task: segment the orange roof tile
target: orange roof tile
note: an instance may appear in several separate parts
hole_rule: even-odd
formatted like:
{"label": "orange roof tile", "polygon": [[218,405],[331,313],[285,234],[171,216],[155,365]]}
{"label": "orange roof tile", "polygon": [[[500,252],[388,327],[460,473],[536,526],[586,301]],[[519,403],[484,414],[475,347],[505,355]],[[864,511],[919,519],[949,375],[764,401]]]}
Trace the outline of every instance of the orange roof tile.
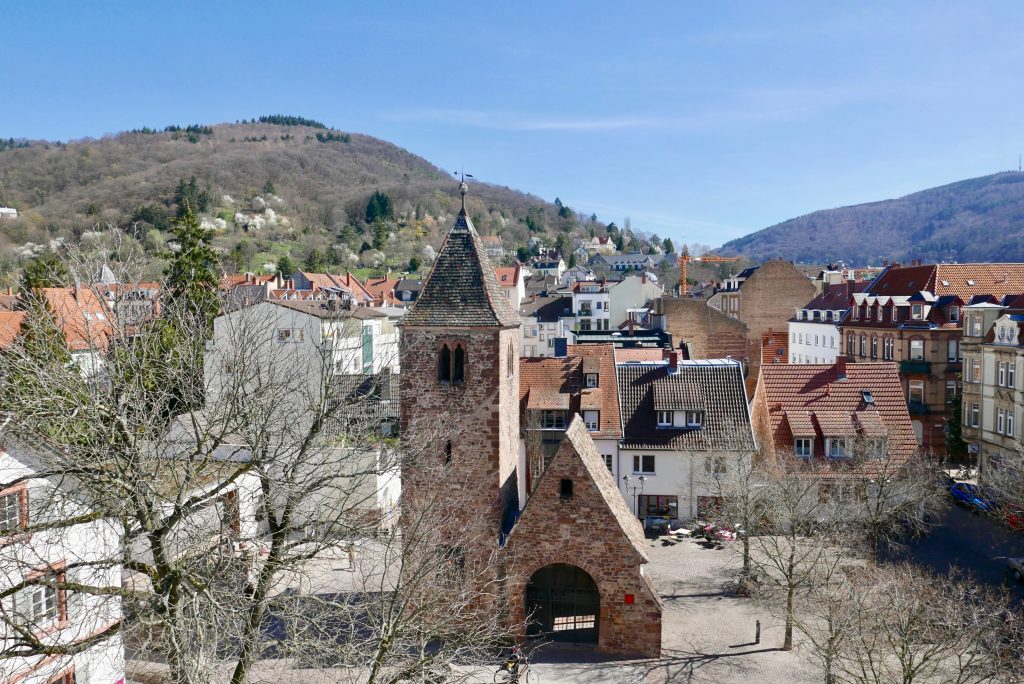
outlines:
{"label": "orange roof tile", "polygon": [[80,351],[93,349],[104,350],[113,331],[110,309],[98,294],[89,288],[43,288],[37,291],[44,296],[52,311],[59,327],[63,330],[70,351]]}
{"label": "orange roof tile", "polygon": [[[890,362],[870,362],[846,364],[844,373],[840,363],[835,365],[811,364],[780,364],[763,366],[758,381],[756,402],[762,402],[767,411],[769,427],[774,442],[778,448],[792,448],[791,438],[797,429],[802,432],[807,428],[805,416],[812,414],[816,424],[815,436],[821,438],[833,435],[853,434],[875,437],[883,433],[888,435],[888,448],[895,457],[908,458],[914,455],[918,448],[897,366]],[[823,439],[817,439],[814,444],[817,455],[822,455]],[[869,393],[870,403],[866,401],[865,392]]]}
{"label": "orange roof tile", "polygon": [[[590,434],[595,438],[620,438],[622,433],[618,397],[618,387],[615,366],[614,346],[609,344],[570,345],[564,358],[553,357],[539,358],[520,358],[520,394],[521,410],[552,409],[576,412],[595,409],[599,411],[599,430]],[[598,372],[598,388],[585,387],[584,366],[591,372]],[[523,425],[529,427],[525,415]],[[598,364],[595,370],[594,361]]]}
{"label": "orange roof tile", "polygon": [[9,311],[5,310],[0,312],[0,349],[7,349],[11,347],[20,331],[20,329],[26,315],[24,311]]}

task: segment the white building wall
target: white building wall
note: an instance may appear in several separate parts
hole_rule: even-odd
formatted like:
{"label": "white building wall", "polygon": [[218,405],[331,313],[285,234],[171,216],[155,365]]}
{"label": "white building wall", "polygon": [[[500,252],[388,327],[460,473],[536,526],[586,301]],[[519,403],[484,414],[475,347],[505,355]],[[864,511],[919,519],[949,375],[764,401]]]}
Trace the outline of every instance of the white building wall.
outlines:
{"label": "white building wall", "polygon": [[[0,583],[6,589],[24,581],[29,573],[47,567],[65,570],[66,581],[100,587],[121,585],[121,567],[107,566],[106,562],[119,557],[120,540],[114,524],[101,520],[70,527],[59,526],[47,531],[36,531],[30,536],[12,539],[0,546]],[[16,681],[27,684],[41,684],[73,667],[78,684],[112,684],[124,678],[124,656],[120,637],[111,637],[75,655],[46,658],[17,658],[0,660],[0,682]],[[121,620],[120,602],[117,597],[68,592],[65,596],[67,620],[42,639],[53,645],[66,645],[82,641]],[[28,509],[30,526],[44,524],[49,520],[62,520],[89,512],[84,505],[68,496],[74,492],[58,490],[51,480],[31,479],[28,483]],[[8,444],[0,454],[0,482],[11,482],[31,476],[34,457]],[[9,615],[13,614],[14,598],[3,598],[3,609]],[[9,632],[1,626],[5,649]]]}
{"label": "white building wall", "polygon": [[663,295],[663,289],[659,284],[641,276],[627,276],[620,282],[615,284],[609,288],[609,297],[610,307],[609,316],[611,328],[617,328],[628,319],[628,309],[640,308],[649,302]]}
{"label": "white building wall", "polygon": [[[678,500],[677,516],[684,521],[697,517],[699,498],[716,496],[715,478],[707,472],[709,460],[718,459],[729,468],[735,468],[738,453],[726,451],[688,452],[642,449],[628,449],[619,447],[618,474],[616,480],[630,510],[635,514],[639,495],[653,495],[676,496]],[[634,456],[655,455],[655,470],[653,474],[634,471]],[[632,488],[637,485],[640,474],[645,476],[644,488],[633,493]],[[628,474],[630,478],[628,487],[622,476]],[[753,454],[744,454],[745,458],[750,459]]]}
{"label": "white building wall", "polygon": [[833,364],[842,352],[841,335],[838,327],[831,323],[803,321],[789,321],[789,362],[795,364]]}

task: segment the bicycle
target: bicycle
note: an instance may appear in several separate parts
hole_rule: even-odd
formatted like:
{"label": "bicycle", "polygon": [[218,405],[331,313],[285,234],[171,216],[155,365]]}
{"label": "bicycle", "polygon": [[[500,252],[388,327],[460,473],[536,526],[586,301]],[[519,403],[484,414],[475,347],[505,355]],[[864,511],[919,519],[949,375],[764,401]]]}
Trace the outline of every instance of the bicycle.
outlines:
{"label": "bicycle", "polygon": [[519,646],[514,646],[510,655],[502,664],[495,673],[493,680],[495,684],[532,684],[531,672],[525,654]]}

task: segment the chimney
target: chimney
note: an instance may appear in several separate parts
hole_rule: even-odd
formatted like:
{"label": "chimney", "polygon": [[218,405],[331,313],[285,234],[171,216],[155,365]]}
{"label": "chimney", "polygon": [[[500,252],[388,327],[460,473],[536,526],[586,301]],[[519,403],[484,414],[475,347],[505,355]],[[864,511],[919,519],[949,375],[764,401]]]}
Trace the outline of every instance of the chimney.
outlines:
{"label": "chimney", "polygon": [[846,370],[847,360],[845,356],[839,355],[836,360],[834,368],[835,367],[837,375],[837,379],[842,380],[846,380]]}
{"label": "chimney", "polygon": [[679,362],[679,357],[678,352],[674,351],[670,351],[668,355],[668,364],[670,371],[674,373],[678,370]]}

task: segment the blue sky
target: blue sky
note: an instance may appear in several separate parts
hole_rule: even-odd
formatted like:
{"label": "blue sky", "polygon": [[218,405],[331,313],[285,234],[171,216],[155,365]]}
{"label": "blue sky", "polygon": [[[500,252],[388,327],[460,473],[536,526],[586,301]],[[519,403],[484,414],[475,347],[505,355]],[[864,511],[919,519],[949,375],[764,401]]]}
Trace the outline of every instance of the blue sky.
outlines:
{"label": "blue sky", "polygon": [[338,128],[387,139],[448,169],[464,167],[481,179],[521,189],[621,224],[628,215],[634,228],[713,245],[812,210],[893,197],[940,184],[1013,168],[1024,145],[1024,2],[591,2],[437,3],[417,2],[31,2],[6,3],[0,51],[0,136],[67,140],[149,125],[212,123],[275,113],[306,115]]}

